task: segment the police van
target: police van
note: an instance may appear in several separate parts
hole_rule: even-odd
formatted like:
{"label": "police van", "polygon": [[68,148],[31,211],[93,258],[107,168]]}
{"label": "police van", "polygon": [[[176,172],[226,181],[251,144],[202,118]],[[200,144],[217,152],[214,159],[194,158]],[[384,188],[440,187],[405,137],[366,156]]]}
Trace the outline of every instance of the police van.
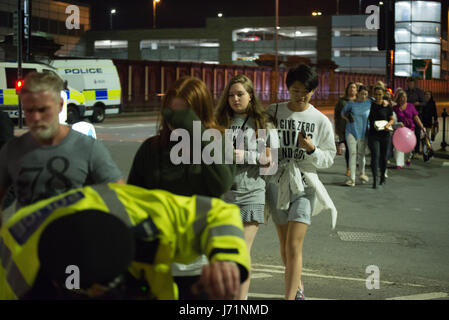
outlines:
{"label": "police van", "polygon": [[[16,91],[16,87],[18,80],[24,80],[22,79],[17,79],[17,62],[0,62],[0,111],[6,111],[11,119],[18,119],[19,114],[18,105],[19,100]],[[85,99],[82,93],[71,87],[66,85],[65,92],[67,99],[67,114],[66,118],[68,123],[73,123],[78,121],[89,115],[86,111],[85,103]],[[52,72],[56,73],[56,69],[44,63],[22,63],[22,72],[23,78],[30,72],[34,71],[43,72]],[[90,110],[90,115],[94,112]]]}
{"label": "police van", "polygon": [[58,59],[50,62],[50,65],[54,67],[62,79],[67,80],[69,85],[82,92],[85,98],[86,108],[93,108],[93,113],[90,117],[91,122],[102,122],[107,114],[117,114],[120,112],[121,98],[121,87],[118,72],[112,60],[108,59]]}

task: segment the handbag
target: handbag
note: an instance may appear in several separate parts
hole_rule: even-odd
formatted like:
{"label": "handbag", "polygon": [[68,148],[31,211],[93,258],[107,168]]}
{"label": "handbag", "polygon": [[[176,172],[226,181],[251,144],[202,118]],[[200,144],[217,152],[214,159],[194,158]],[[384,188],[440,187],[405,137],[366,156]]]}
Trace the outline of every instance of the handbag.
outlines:
{"label": "handbag", "polygon": [[353,123],[354,121],[353,115],[351,111],[352,110],[348,110],[345,114],[345,117],[350,121],[348,122]]}
{"label": "handbag", "polygon": [[384,120],[377,120],[379,121],[374,121],[374,127],[376,130],[377,131],[385,131],[383,130],[393,131],[393,128],[391,126],[387,129],[385,129],[385,127],[388,123],[388,121]]}

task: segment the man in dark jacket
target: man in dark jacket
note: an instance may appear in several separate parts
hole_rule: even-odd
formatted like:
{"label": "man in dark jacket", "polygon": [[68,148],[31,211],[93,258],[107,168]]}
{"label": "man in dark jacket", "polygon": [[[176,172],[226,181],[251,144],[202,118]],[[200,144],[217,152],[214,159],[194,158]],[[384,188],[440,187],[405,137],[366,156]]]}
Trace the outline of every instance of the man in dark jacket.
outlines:
{"label": "man in dark jacket", "polygon": [[[422,119],[422,109],[424,104],[424,91],[416,86],[416,82],[414,78],[410,76],[407,80],[408,87],[405,91],[407,95],[407,102],[413,104],[418,112],[418,116]],[[418,142],[419,140],[420,142],[421,135],[420,130],[421,130],[417,125],[415,128],[415,134]],[[414,153],[419,153],[420,149],[420,143],[417,143],[415,147]]]}

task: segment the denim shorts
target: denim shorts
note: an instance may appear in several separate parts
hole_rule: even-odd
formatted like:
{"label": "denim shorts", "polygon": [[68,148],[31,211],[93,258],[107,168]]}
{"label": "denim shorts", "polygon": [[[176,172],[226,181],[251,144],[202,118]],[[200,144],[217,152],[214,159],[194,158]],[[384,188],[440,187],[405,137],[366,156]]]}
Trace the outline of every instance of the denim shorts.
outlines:
{"label": "denim shorts", "polygon": [[[312,203],[313,203],[315,196],[314,191],[310,188],[306,188],[304,192],[300,194],[291,194],[290,199],[290,204],[289,209],[283,210],[275,209],[271,210],[272,216],[274,223],[281,225],[287,224],[290,221],[294,221],[303,223],[309,225],[311,224]],[[270,183],[266,186],[268,193],[267,201],[271,208],[276,208],[278,190],[278,186]]]}
{"label": "denim shorts", "polygon": [[256,204],[252,205],[240,205],[240,208],[242,220],[243,223],[258,222],[256,223],[263,224],[264,222],[264,205]]}

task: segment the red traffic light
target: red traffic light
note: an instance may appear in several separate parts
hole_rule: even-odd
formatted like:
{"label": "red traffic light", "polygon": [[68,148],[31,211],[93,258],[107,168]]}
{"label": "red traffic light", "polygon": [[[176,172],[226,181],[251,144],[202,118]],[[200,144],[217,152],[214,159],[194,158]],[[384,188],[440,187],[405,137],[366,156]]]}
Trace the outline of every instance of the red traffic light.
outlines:
{"label": "red traffic light", "polygon": [[23,86],[24,82],[23,80],[18,80],[17,79],[16,84],[15,88],[16,86],[16,91],[20,91]]}

